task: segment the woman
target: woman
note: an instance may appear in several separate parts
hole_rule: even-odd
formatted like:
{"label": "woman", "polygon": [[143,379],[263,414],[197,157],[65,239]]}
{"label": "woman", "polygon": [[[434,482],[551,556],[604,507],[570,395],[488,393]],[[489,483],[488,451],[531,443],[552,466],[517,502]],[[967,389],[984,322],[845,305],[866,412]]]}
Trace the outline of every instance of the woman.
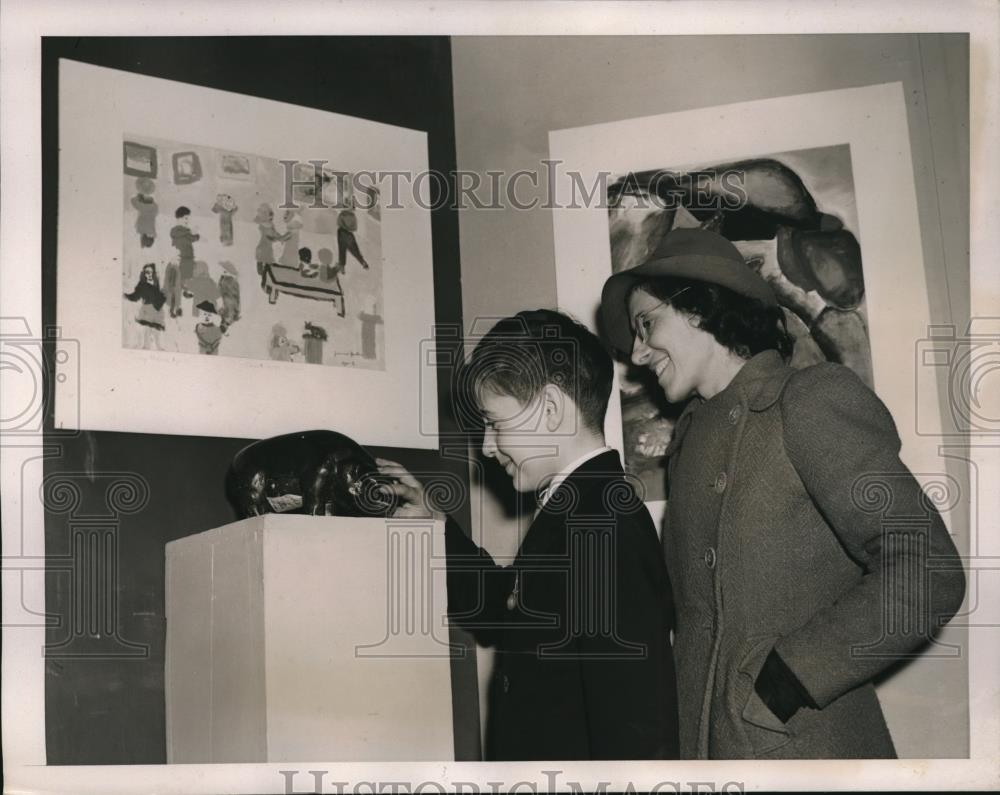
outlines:
{"label": "woman", "polygon": [[158,212],[158,207],[152,195],[155,190],[155,183],[147,177],[140,177],[135,181],[137,194],[131,198],[131,203],[137,212],[135,231],[139,234],[141,248],[149,248],[153,246],[156,236],[156,220]]}
{"label": "woman", "polygon": [[300,251],[299,240],[303,222],[297,209],[287,209],[283,216],[286,238],[284,242],[282,253],[278,261],[282,265],[292,268],[300,268]]}
{"label": "woman", "polygon": [[274,223],[274,210],[269,204],[263,203],[258,208],[254,221],[258,226],[260,237],[255,252],[258,275],[263,275],[265,266],[275,263],[273,243],[286,241],[290,237],[290,233],[278,233]]}
{"label": "woman", "polygon": [[[682,758],[892,758],[896,754],[872,684],[876,675],[917,650],[960,607],[965,581],[954,545],[937,513],[899,457],[900,441],[886,407],[849,369],[829,362],[795,371],[786,364],[792,349],[781,312],[767,283],[745,264],[736,246],[713,232],[691,229],[669,232],[648,262],[610,277],[603,290],[602,313],[609,340],[636,364],[650,369],[670,402],[691,400],[677,422],[667,453],[668,505],[663,540],[677,611],[675,638]],[[888,514],[919,519],[902,525],[884,521]],[[936,559],[932,576],[927,559]]]}

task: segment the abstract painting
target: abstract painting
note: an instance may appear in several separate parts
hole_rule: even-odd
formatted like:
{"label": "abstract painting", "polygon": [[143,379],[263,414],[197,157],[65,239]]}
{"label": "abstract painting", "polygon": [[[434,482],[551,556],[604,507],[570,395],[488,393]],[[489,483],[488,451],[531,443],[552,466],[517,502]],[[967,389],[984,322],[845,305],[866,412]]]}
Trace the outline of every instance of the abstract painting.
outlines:
{"label": "abstract painting", "polygon": [[[643,170],[618,176],[610,182],[607,193],[611,269],[617,274],[647,260],[665,234],[675,228],[696,227],[714,230],[733,242],[746,258],[747,265],[761,274],[774,289],[795,342],[792,366],[800,367],[826,360],[848,365],[871,387],[872,373],[861,251],[849,145],[839,145],[773,154],[734,162]],[[625,364],[619,372],[620,394],[626,469],[642,479],[648,493],[656,493],[663,479],[663,455],[671,438],[674,421],[682,406],[666,406],[660,390],[646,369]]]}
{"label": "abstract painting", "polygon": [[[872,387],[891,410],[903,442],[904,459],[913,471],[934,471],[937,451],[916,433],[914,358],[900,354],[928,334],[929,308],[904,97],[899,82],[699,108],[550,132],[550,158],[559,165],[554,182],[554,236],[559,306],[595,330],[600,330],[599,300],[607,276],[647,261],[666,232],[679,227],[705,227],[726,236],[774,289],[795,342],[791,366],[800,367],[825,360],[847,365]],[[611,400],[604,429],[609,442],[620,450],[629,472],[639,478],[654,516],[663,510],[666,490],[663,456],[682,406],[667,404],[658,388],[622,358],[617,365],[618,398]],[[936,392],[921,392],[919,407],[932,406],[927,416],[938,417]]]}

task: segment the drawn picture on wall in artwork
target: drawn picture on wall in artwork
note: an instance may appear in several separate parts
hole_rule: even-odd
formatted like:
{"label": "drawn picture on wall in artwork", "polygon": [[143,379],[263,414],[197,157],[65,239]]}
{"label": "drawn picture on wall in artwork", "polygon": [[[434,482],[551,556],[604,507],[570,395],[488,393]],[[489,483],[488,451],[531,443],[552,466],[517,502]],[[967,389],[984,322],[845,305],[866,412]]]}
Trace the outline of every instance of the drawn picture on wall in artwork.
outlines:
{"label": "drawn picture on wall in artwork", "polygon": [[125,174],[136,177],[150,177],[155,178],[157,174],[157,153],[154,147],[148,146],[126,139],[123,143],[123,169]]}
{"label": "drawn picture on wall in artwork", "polygon": [[[849,365],[870,387],[873,383],[858,218],[849,145],[840,145],[775,154],[758,158],[680,168],[661,168],[620,175],[608,185],[609,235],[613,273],[625,270],[646,261],[667,231],[682,227],[701,227],[717,231],[733,242],[746,258],[748,267],[755,269],[771,284],[781,305],[795,343],[792,365],[798,367],[826,360]],[[682,406],[666,404],[645,368],[620,365],[621,404],[626,468],[644,481],[648,500],[664,499],[663,456]]]}
{"label": "drawn picture on wall in artwork", "polygon": [[229,179],[237,179],[243,181],[250,181],[253,179],[252,160],[251,156],[234,153],[224,152],[219,154],[219,176]]}
{"label": "drawn picture on wall in artwork", "polygon": [[199,180],[202,177],[200,159],[195,151],[174,153],[172,156],[174,180],[175,184],[182,185],[190,184]]}
{"label": "drawn picture on wall in artwork", "polygon": [[295,166],[292,196],[286,198],[283,160],[295,161],[294,152],[283,158],[235,153],[210,147],[130,135],[124,143],[123,208],[123,348],[384,370],[383,261],[377,193],[356,195],[342,186],[351,183],[351,174],[337,175],[301,162]]}

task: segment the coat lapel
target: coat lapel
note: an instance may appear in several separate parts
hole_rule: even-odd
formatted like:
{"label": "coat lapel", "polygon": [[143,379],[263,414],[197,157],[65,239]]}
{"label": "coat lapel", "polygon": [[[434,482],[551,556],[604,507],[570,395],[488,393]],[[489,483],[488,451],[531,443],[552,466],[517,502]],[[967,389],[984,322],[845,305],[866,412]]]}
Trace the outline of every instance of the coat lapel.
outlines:
{"label": "coat lapel", "polygon": [[601,509],[604,485],[611,480],[625,476],[618,452],[610,450],[585,462],[558,485],[527,530],[515,562],[538,555],[555,554],[566,554],[566,525],[569,517],[591,515]]}

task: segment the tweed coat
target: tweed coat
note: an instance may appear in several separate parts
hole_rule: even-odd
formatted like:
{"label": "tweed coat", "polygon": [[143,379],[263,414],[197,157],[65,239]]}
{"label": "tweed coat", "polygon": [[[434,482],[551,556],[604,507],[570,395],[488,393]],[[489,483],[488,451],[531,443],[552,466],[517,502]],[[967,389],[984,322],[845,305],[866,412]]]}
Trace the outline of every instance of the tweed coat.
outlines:
{"label": "tweed coat", "polygon": [[[691,402],[679,419],[668,452],[668,503],[663,543],[676,600],[677,622],[674,650],[678,673],[681,758],[891,758],[896,754],[872,682],[872,678],[927,641],[930,631],[954,615],[964,596],[964,578],[954,545],[936,510],[899,457],[900,441],[888,409],[848,368],[826,363],[796,371],[785,365],[776,351],[766,351],[748,361],[727,388],[710,400]],[[754,683],[771,649],[776,650],[819,709],[803,708],[783,724],[754,692]],[[942,562],[952,564],[949,571],[937,571]],[[928,559],[937,560],[931,574]]]}
{"label": "tweed coat", "polygon": [[586,461],[556,488],[527,531],[513,565],[501,568],[451,520],[446,521],[447,580],[450,618],[473,632],[479,642],[496,647],[495,668],[490,687],[486,757],[495,760],[677,759],[678,747],[675,676],[669,636],[673,616],[670,584],[652,520],[630,481],[625,478],[617,452],[609,451]]}

